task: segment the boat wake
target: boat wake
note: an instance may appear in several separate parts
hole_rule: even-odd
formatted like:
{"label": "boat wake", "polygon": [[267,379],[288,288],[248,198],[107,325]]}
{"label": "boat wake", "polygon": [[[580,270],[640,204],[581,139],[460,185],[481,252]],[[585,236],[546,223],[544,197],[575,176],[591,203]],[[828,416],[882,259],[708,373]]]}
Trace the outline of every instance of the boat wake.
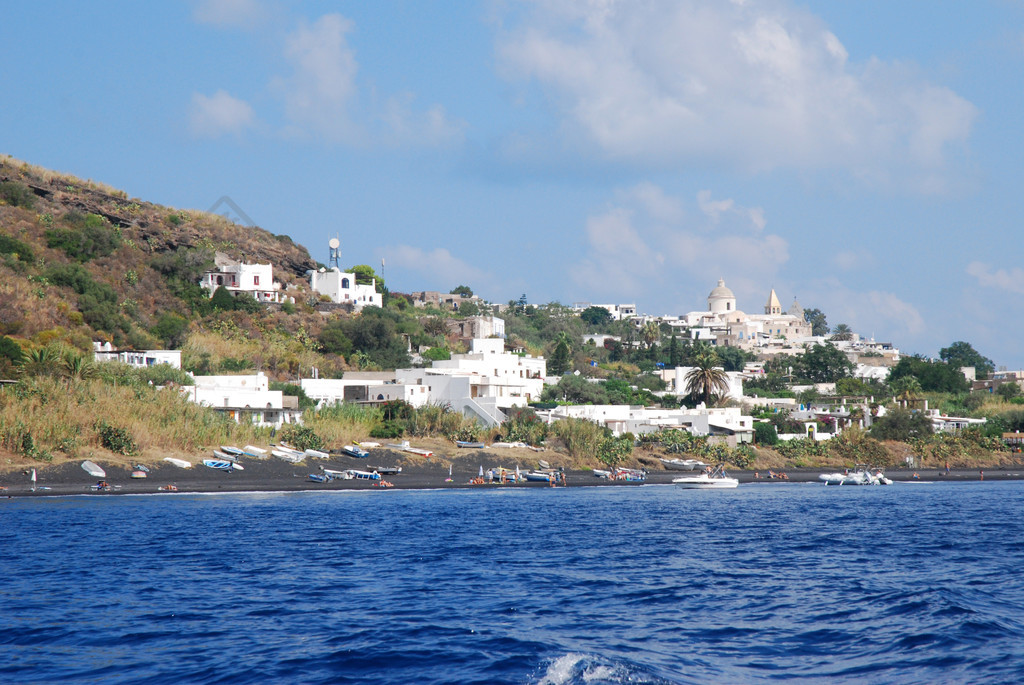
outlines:
{"label": "boat wake", "polygon": [[634,665],[616,661],[597,655],[572,652],[555,659],[549,663],[546,670],[537,681],[537,685],[570,685],[579,684],[596,685],[626,683],[637,683],[666,684],[671,682],[658,677]]}

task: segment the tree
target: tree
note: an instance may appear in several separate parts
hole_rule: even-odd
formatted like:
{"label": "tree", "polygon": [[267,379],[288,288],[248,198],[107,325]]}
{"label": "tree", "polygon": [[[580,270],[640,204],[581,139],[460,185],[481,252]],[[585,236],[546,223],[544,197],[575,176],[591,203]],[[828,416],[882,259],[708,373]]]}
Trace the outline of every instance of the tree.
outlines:
{"label": "tree", "polygon": [[918,399],[922,391],[921,383],[913,376],[904,376],[889,384],[892,390],[897,399],[905,406]]}
{"label": "tree", "polygon": [[590,306],[581,312],[580,317],[588,326],[595,327],[605,326],[613,322],[613,318],[610,312],[606,308],[595,306]]}
{"label": "tree", "polygon": [[568,371],[570,364],[570,352],[569,347],[565,340],[560,340],[556,345],[553,352],[547,362],[547,370],[550,374],[560,376],[564,374]]}
{"label": "tree", "polygon": [[760,445],[775,446],[779,441],[776,427],[772,423],[760,421],[754,424],[755,443]]}
{"label": "tree", "polygon": [[743,371],[748,355],[744,351],[737,347],[722,347],[716,350],[725,371],[730,371],[734,372]]}
{"label": "tree", "polygon": [[351,267],[350,272],[355,275],[357,284],[365,285],[369,285],[375,281],[376,283],[376,291],[380,293],[385,286],[385,280],[375,273],[374,269],[370,265],[361,264]]}
{"label": "tree", "polygon": [[728,377],[722,369],[718,368],[718,357],[715,351],[706,345],[700,345],[698,350],[694,354],[692,360],[693,368],[685,375],[686,392],[692,399],[701,401],[708,405],[714,404],[717,400],[728,392]]}
{"label": "tree", "polygon": [[976,351],[971,344],[963,341],[956,341],[946,348],[941,349],[939,353],[940,359],[955,368],[966,367],[974,367],[978,379],[987,379],[989,375],[996,368],[993,362]]}
{"label": "tree", "polygon": [[5,335],[0,338],[0,360],[6,360],[12,365],[20,365],[24,359],[24,355],[21,347],[13,340]]}
{"label": "tree", "polygon": [[682,352],[675,332],[672,333],[668,350],[668,362],[670,367],[674,368],[680,365],[682,358]]}
{"label": "tree", "polygon": [[940,361],[933,361],[915,354],[915,356],[903,356],[898,363],[892,369],[889,376],[889,386],[904,376],[914,376],[920,384],[922,391],[927,392],[938,392],[959,393],[966,392],[969,388],[969,383],[959,369]]}
{"label": "tree", "polygon": [[433,316],[426,319],[423,323],[423,328],[426,333],[433,336],[441,336],[446,334],[448,329],[447,319],[442,316]]}
{"label": "tree", "polygon": [[889,440],[904,441],[929,435],[933,433],[931,420],[920,412],[901,407],[890,411],[884,416],[876,418],[870,430],[871,437],[880,440]]}
{"label": "tree", "polygon": [[642,342],[648,349],[652,349],[656,343],[659,343],[661,338],[661,333],[660,328],[657,323],[653,321],[650,321],[644,324],[640,332],[640,337]]}
{"label": "tree", "polygon": [[832,331],[832,335],[830,339],[833,341],[848,341],[853,339],[853,330],[846,324],[841,323],[835,326]]}
{"label": "tree", "polygon": [[812,325],[812,335],[819,336],[823,336],[829,333],[829,327],[827,323],[826,316],[821,310],[813,308],[804,310],[804,319]]}
{"label": "tree", "polygon": [[854,369],[854,365],[842,351],[830,344],[816,345],[804,351],[798,362],[798,368],[804,380],[814,383],[821,383],[836,382],[841,378],[850,377]]}
{"label": "tree", "polygon": [[1015,382],[1006,382],[1001,384],[996,388],[995,393],[1005,400],[1009,400],[1021,395],[1021,387]]}
{"label": "tree", "polygon": [[460,285],[450,291],[450,294],[454,294],[462,296],[467,298],[472,297],[474,293],[470,287],[465,285]]}

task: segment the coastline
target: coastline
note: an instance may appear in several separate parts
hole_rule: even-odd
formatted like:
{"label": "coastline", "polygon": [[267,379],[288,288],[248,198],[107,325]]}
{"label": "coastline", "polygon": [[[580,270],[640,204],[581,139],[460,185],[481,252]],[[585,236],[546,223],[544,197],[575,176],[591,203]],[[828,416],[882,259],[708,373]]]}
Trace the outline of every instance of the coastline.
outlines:
{"label": "coastline", "polygon": [[[118,465],[101,464],[106,471],[105,481],[112,487],[104,491],[91,490],[98,480],[84,471],[79,460],[53,466],[35,465],[37,476],[34,492],[29,468],[0,473],[0,498],[81,495],[104,496],[114,494],[161,494],[326,491],[379,491],[387,489],[446,489],[551,488],[546,482],[529,482],[514,484],[471,484],[481,467],[485,470],[501,465],[513,468],[516,460],[511,455],[480,451],[448,462],[437,459],[414,459],[389,450],[378,450],[368,459],[337,457],[294,464],[277,459],[242,458],[243,471],[228,472],[199,465],[184,469],[163,462],[150,466],[151,471],[145,479],[131,479],[131,469]],[[1024,479],[1024,466],[984,469],[984,477],[979,469],[952,469],[947,476],[943,470],[925,469],[912,470],[908,469],[886,469],[885,474],[895,482],[969,482]],[[659,470],[650,471],[645,482],[610,481],[596,477],[590,470],[566,470],[566,487],[633,487],[645,484],[667,484],[687,472]],[[320,468],[372,470],[371,466],[402,465],[402,474],[383,477],[393,488],[381,488],[378,482],[361,480],[337,480],[327,483],[312,482],[308,475],[321,473]],[[747,485],[802,483],[820,484],[819,475],[835,468],[785,469],[788,479],[770,478],[765,470],[730,470],[729,474]],[[160,492],[159,487],[175,485],[177,492]],[[447,481],[450,463],[452,467],[451,482]]]}

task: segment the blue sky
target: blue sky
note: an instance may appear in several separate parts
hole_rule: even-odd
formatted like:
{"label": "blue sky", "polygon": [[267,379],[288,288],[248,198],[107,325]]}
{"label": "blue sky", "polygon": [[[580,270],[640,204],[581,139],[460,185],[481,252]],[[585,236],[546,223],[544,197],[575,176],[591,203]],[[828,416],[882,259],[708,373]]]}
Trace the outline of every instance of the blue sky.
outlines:
{"label": "blue sky", "polygon": [[1020,232],[1023,192],[1024,3],[1015,1],[841,2],[638,0],[279,2],[272,0],[197,0],[190,2],[17,3],[5,10],[0,36],[0,153],[122,188],[133,196],[181,208],[207,209],[226,194],[264,229],[290,235],[326,263],[328,238],[340,236],[344,265],[387,262],[383,273],[393,290],[449,289],[464,283],[491,301],[633,302],[646,314],[678,314],[701,308],[719,276],[736,292],[740,309],[759,314],[773,286],[786,307],[794,298],[863,334],[929,356],[956,340],[967,340],[1002,367],[1024,368]]}

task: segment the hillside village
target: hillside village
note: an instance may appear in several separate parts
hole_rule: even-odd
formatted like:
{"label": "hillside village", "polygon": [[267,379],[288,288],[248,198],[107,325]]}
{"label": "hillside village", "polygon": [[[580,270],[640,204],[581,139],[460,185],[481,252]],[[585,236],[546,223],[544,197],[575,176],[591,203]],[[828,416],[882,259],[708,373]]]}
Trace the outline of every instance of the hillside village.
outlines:
{"label": "hillside village", "polygon": [[[865,339],[842,324],[829,328],[824,314],[793,301],[786,309],[771,287],[758,313],[746,313],[723,278],[709,290],[705,308],[677,315],[643,315],[634,304],[529,304],[525,298],[490,304],[463,284],[449,292],[393,293],[369,265],[342,269],[340,239],[329,239],[327,264],[319,264],[289,238],[236,226],[215,215],[174,210],[127,198],[123,193],[5,158],[0,166],[0,250],[7,303],[0,317],[0,373],[6,384],[0,416],[0,449],[32,458],[74,453],[87,443],[109,449],[95,416],[85,438],[41,438],[45,431],[30,428],[19,386],[61,377],[70,382],[140,383],[220,416],[220,431],[294,431],[303,426],[323,432],[327,417],[345,407],[359,408],[364,434],[416,435],[416,411],[461,415],[447,439],[488,437],[538,442],[548,435],[575,457],[622,460],[637,446],[670,449],[684,433],[689,452],[710,451],[741,466],[809,458],[847,460],[863,448],[876,460],[921,459],[923,453],[950,454],[949,440],[924,448],[921,439],[949,435],[964,458],[1017,449],[1024,420],[1017,408],[1024,372],[1000,371],[963,341],[944,349],[940,361],[902,354],[894,343]],[[558,432],[583,421],[599,430],[582,450]],[[882,440],[899,441],[913,449],[881,449]]]}

